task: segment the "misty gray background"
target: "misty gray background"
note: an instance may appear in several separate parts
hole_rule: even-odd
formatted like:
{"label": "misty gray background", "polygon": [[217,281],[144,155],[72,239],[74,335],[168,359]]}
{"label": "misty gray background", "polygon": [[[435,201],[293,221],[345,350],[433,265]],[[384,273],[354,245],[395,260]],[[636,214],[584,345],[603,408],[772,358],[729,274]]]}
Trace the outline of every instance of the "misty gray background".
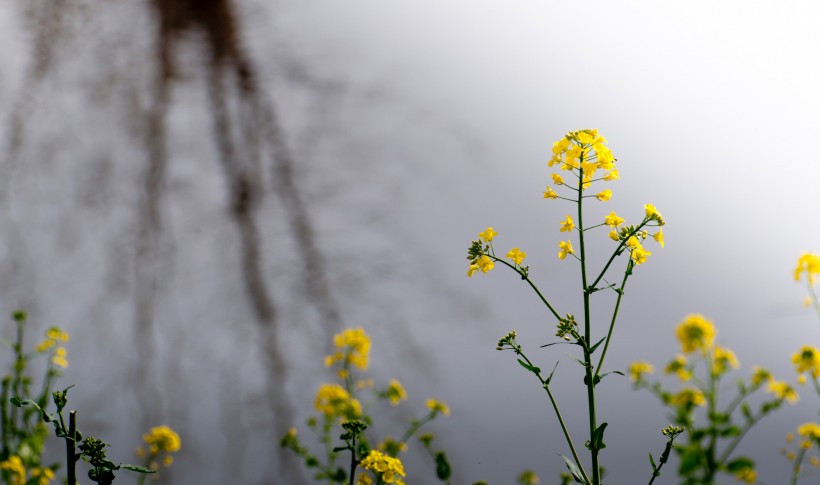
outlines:
{"label": "misty gray background", "polygon": [[[569,130],[598,127],[618,160],[622,179],[609,185],[614,199],[591,210],[637,220],[652,202],[666,218],[666,249],[649,245],[654,254],[629,282],[607,368],[624,370],[636,358],[661,366],[679,350],[672,331],[686,313],[702,312],[719,326],[718,342],[736,350],[745,377],[754,363],[793,381],[789,355],[820,337],[819,319],[801,306],[805,290],[791,279],[800,252],[819,251],[816,139],[820,126],[818,5],[812,2],[668,2],[269,1],[234,1],[240,38],[257,71],[261,92],[275,103],[285,142],[293,154],[295,184],[305,204],[325,266],[323,277],[341,326],[363,326],[373,338],[372,371],[381,382],[395,376],[411,395],[404,412],[392,410],[383,417],[400,423],[432,395],[448,402],[454,414],[431,425],[452,458],[456,483],[510,483],[524,467],[540,473],[543,483],[555,483],[566,449],[543,391],[509,354],[494,351],[496,340],[512,329],[542,368],[561,360],[554,387],[577,441],[583,442],[585,401],[579,369],[561,346],[538,351],[537,346],[552,340],[554,325],[534,296],[503,267],[467,280],[466,247],[489,224],[498,230],[497,251],[519,246],[527,252],[532,276],[561,312],[581,313],[576,266],[556,259],[559,221],[572,211],[559,201],[543,201],[551,144]],[[138,253],[146,171],[143,119],[152,102],[155,18],[148,2],[64,1],[56,26],[43,30],[47,1],[0,1],[0,133],[5,144],[0,192],[0,311],[28,308],[35,327],[62,325],[72,333],[65,384],[77,384],[70,399],[83,427],[108,439],[114,458],[128,461],[147,424],[165,423],[180,431],[184,448],[164,483],[302,483],[279,464],[278,435],[290,425],[271,410],[289,405],[303,431],[317,385],[333,377],[320,364],[335,325],[304,289],[305,262],[267,160],[263,157],[263,196],[254,214],[260,242],[261,273],[278,312],[279,356],[289,364],[285,382],[269,382],[260,321],[246,290],[241,238],[230,212],[230,190],[214,142],[201,33],[187,33],[176,49],[177,70],[167,113],[167,167],[154,250],[147,261]],[[643,483],[650,477],[646,454],[661,452],[665,413],[649,394],[632,392],[627,379],[613,376],[600,385],[600,419],[609,423],[603,460],[612,484]],[[760,483],[785,483],[789,465],[778,452],[788,431],[817,417],[818,399],[806,388],[802,400],[755,427],[738,451],[757,459]],[[136,331],[139,282],[153,281],[149,333]],[[412,453],[407,459],[408,483],[433,483],[429,459]],[[45,72],[35,72],[39,34],[45,33],[53,54]],[[595,315],[604,315],[613,298],[596,295]],[[659,483],[674,483],[674,459]],[[603,229],[594,248],[610,248]]]}

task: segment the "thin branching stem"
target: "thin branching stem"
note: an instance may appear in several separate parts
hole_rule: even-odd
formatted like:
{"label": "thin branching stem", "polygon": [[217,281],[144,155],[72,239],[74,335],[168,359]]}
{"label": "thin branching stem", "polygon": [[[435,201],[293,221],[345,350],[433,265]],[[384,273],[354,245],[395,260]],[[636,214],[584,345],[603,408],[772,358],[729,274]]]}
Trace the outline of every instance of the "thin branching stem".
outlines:
{"label": "thin branching stem", "polygon": [[561,319],[560,315],[557,312],[553,307],[542,294],[534,283],[530,280],[528,275],[515,266],[500,258],[499,258],[492,254],[487,255],[495,261],[503,264],[515,271],[519,274],[524,281],[526,281],[535,292],[541,300],[548,308],[555,317],[559,320]]}
{"label": "thin branching stem", "polygon": [[618,295],[614,309],[611,321],[600,360],[593,376],[597,376],[600,374],[611,339],[619,308],[624,292],[625,285],[630,274],[634,263],[631,259],[629,259],[622,283],[620,287],[617,291]]}

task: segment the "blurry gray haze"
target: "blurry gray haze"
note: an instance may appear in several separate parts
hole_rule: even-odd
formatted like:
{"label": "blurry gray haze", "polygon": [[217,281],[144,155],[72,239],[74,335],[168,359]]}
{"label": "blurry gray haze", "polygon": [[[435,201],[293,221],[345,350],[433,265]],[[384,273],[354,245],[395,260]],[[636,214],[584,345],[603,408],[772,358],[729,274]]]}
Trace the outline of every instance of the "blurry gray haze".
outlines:
{"label": "blurry gray haze", "polygon": [[[551,144],[569,130],[597,126],[618,158],[622,180],[612,183],[613,200],[590,209],[595,218],[614,210],[633,222],[650,202],[667,218],[666,241],[630,281],[607,365],[617,371],[640,357],[661,366],[678,351],[673,328],[689,312],[703,313],[719,326],[719,342],[736,350],[746,376],[752,363],[771,367],[778,377],[792,377],[788,358],[801,344],[820,341],[820,322],[800,306],[804,292],[790,277],[799,253],[820,250],[815,142],[820,122],[818,8],[810,2],[657,4],[648,2],[603,3],[376,1],[147,0],[140,2],[9,0],[0,4],[0,110],[4,154],[0,163],[0,308],[27,308],[36,326],[62,325],[72,333],[67,376],[82,427],[112,442],[112,455],[126,462],[147,426],[163,423],[180,430],[184,448],[164,483],[303,483],[292,465],[280,460],[277,437],[309,416],[315,388],[332,377],[320,364],[332,334],[347,326],[363,326],[373,338],[372,372],[383,382],[394,376],[408,388],[410,405],[384,416],[398,424],[433,395],[448,402],[454,414],[431,427],[453,459],[456,483],[510,483],[520,470],[532,467],[546,483],[556,482],[565,445],[542,390],[507,354],[493,351],[496,340],[513,328],[542,368],[561,360],[554,386],[576,437],[585,434],[581,373],[563,346],[535,350],[553,339],[553,323],[526,286],[502,268],[467,281],[466,248],[479,231],[494,225],[499,252],[517,245],[527,252],[532,276],[562,313],[580,313],[578,272],[572,260],[557,261],[558,224],[571,209],[542,199]],[[666,416],[649,394],[632,392],[626,378],[611,376],[601,386],[601,420],[610,422],[603,462],[614,485],[648,481],[647,452],[660,453]],[[817,417],[818,402],[806,388],[802,401],[756,427],[739,450],[758,460],[761,481],[783,484],[789,468],[778,452],[787,431]],[[408,456],[409,483],[432,483],[429,460]],[[594,315],[606,316],[614,298],[598,295]],[[603,230],[592,249],[610,248]],[[660,483],[674,483],[672,464]]]}

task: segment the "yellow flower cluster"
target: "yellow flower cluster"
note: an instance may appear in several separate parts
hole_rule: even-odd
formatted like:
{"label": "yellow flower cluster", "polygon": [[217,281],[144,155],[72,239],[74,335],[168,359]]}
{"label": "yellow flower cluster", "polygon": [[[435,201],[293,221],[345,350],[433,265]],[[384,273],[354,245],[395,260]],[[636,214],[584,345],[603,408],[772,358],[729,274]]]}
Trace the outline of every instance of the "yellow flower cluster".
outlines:
{"label": "yellow flower cluster", "polygon": [[652,373],[654,370],[653,366],[649,363],[645,361],[636,361],[631,364],[629,368],[629,374],[632,381],[635,382],[641,380],[644,374]]}
{"label": "yellow flower cluster", "polygon": [[[587,188],[594,178],[597,170],[609,171],[601,179],[607,181],[619,179],[618,172],[615,168],[615,159],[611,151],[606,145],[605,137],[598,135],[597,129],[586,129],[568,133],[565,137],[553,144],[552,157],[548,162],[549,167],[560,164],[560,170],[579,170],[583,189]],[[556,173],[552,178],[557,185],[564,183]],[[611,197],[611,193],[603,199],[607,200]]]}
{"label": "yellow flower cluster", "polygon": [[703,406],[706,402],[703,392],[695,388],[687,387],[682,389],[676,394],[669,397],[669,403],[676,406],[688,407],[693,406]]}
{"label": "yellow flower cluster", "polygon": [[398,405],[402,401],[407,399],[407,395],[406,391],[398,380],[392,378],[389,382],[385,395],[393,406]]}
{"label": "yellow flower cluster", "polygon": [[323,384],[317,392],[314,405],[317,411],[322,413],[327,417],[339,417],[352,419],[361,415],[362,410],[360,402],[351,396],[346,389],[336,384]]}
{"label": "yellow flower cluster", "polygon": [[516,247],[507,253],[506,257],[513,260],[516,265],[520,265],[526,257],[526,253],[520,250],[520,248]]}
{"label": "yellow flower cluster", "polygon": [[338,351],[325,357],[325,366],[330,367],[338,362],[342,362],[346,368],[350,365],[355,366],[363,370],[367,369],[369,362],[369,354],[371,346],[371,342],[369,337],[362,328],[357,328],[353,329],[347,329],[338,334],[334,335],[334,345]]}
{"label": "yellow flower cluster", "polygon": [[7,471],[8,473],[9,485],[21,485],[26,483],[26,471],[21,458],[16,455],[11,455],[8,460],[0,462],[0,470]]}
{"label": "yellow flower cluster", "polygon": [[179,436],[174,430],[167,426],[163,425],[151,428],[149,433],[143,435],[143,439],[149,447],[149,451],[153,456],[161,452],[172,453],[181,450],[181,441]]}
{"label": "yellow flower cluster", "polygon": [[704,351],[708,350],[712,347],[716,331],[712,322],[699,314],[690,314],[679,325],[676,330],[676,336],[681,343],[684,353],[689,353],[697,350]]}
{"label": "yellow flower cluster", "polygon": [[739,362],[733,351],[724,347],[716,346],[713,351],[712,374],[717,375],[722,374],[728,371],[729,368],[739,368]]}
{"label": "yellow flower cluster", "polygon": [[52,351],[51,359],[53,364],[59,367],[64,368],[68,368],[67,351],[64,347],[58,347],[58,343],[66,343],[69,339],[69,334],[57,327],[51,327],[46,331],[45,338],[35,347],[35,351],[39,353]]}
{"label": "yellow flower cluster", "polygon": [[[476,272],[480,271],[483,273],[487,273],[494,268],[494,262],[487,254],[482,254],[471,261],[467,273],[468,277],[472,277]],[[489,227],[484,231],[478,234],[479,242],[490,245],[494,237],[498,235],[498,233],[493,227]]]}
{"label": "yellow flower cluster", "polygon": [[689,381],[692,377],[692,372],[688,365],[687,358],[683,355],[675,356],[677,357],[668,363],[664,370],[664,374],[675,374],[683,382]]}
{"label": "yellow flower cluster", "polygon": [[739,481],[746,482],[744,483],[754,484],[756,481],[756,471],[752,468],[743,468],[736,473],[735,478]]}
{"label": "yellow flower cluster", "polygon": [[770,379],[767,391],[779,399],[782,399],[792,404],[796,403],[798,401],[799,397],[795,389],[791,385],[784,381],[778,381],[774,379]]}
{"label": "yellow flower cluster", "polygon": [[817,347],[806,345],[801,348],[799,352],[793,354],[792,361],[798,374],[809,372],[812,377],[817,378],[820,374],[820,351]]}
{"label": "yellow flower cluster", "polygon": [[820,275],[820,255],[811,253],[804,253],[799,259],[794,274],[795,281],[800,281],[802,273],[805,273],[809,283],[814,286],[817,276]]}
{"label": "yellow flower cluster", "polygon": [[[369,454],[359,463],[359,466],[376,473],[380,478],[383,483],[400,485],[404,485],[402,478],[406,476],[401,460],[387,455],[377,450],[371,450]],[[360,483],[366,483],[370,482],[369,477],[363,481],[360,478]]]}
{"label": "yellow flower cluster", "polygon": [[429,409],[435,414],[440,413],[446,416],[450,416],[450,410],[448,406],[442,401],[432,398],[431,398],[426,401],[425,405]]}

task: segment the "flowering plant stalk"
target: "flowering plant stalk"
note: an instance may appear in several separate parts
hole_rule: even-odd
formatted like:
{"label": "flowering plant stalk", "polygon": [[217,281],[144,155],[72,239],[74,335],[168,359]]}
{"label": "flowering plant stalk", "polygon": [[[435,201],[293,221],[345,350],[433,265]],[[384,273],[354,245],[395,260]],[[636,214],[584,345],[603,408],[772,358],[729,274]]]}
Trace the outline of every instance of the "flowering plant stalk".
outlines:
{"label": "flowering plant stalk", "polygon": [[[795,433],[787,433],[788,447],[781,450],[792,464],[792,474],[790,484],[795,485],[804,471],[803,464],[806,459],[813,467],[820,467],[820,457],[816,454],[820,446],[820,425],[816,422],[806,422],[798,427],[796,433],[799,438],[795,443]],[[798,375],[798,382],[802,385],[810,380],[815,393],[820,397],[820,351],[817,347],[810,345],[804,345],[790,358]],[[815,288],[818,276],[820,276],[820,255],[811,253],[804,253],[798,260],[794,273],[795,282],[805,278],[808,294],[803,305],[812,307],[820,318],[820,306]]]}
{"label": "flowering plant stalk", "polygon": [[[534,375],[546,392],[557,417],[572,458],[562,457],[576,483],[601,485],[600,452],[605,447],[604,432],[608,423],[597,420],[596,385],[611,372],[604,372],[604,361],[612,339],[614,329],[627,281],[637,266],[644,264],[652,253],[642,246],[650,236],[648,230],[665,225],[663,217],[652,204],[644,205],[645,214],[637,225],[629,225],[613,211],[601,222],[590,224],[584,221],[584,202],[593,199],[605,204],[613,197],[609,188],[595,193],[591,192],[592,184],[620,179],[616,161],[605,140],[596,130],[581,130],[569,133],[553,145],[553,155],[548,163],[549,167],[558,166],[559,172],[550,175],[556,188],[548,186],[543,194],[544,199],[555,200],[560,199],[572,203],[574,215],[568,215],[559,225],[559,232],[577,236],[558,243],[558,259],[565,260],[570,255],[579,264],[583,310],[582,320],[578,322],[572,313],[560,313],[530,278],[529,267],[522,264],[527,254],[515,246],[502,258],[497,255],[493,242],[498,233],[491,226],[481,233],[468,249],[468,276],[491,271],[498,263],[516,273],[534,292],[556,323],[556,336],[580,348],[587,396],[588,424],[586,447],[589,451],[589,467],[585,466],[563,418],[550,384],[555,369],[547,376],[529,359],[517,341],[515,332],[510,332],[498,342],[497,350],[511,350],[517,355],[519,364]],[[609,228],[608,237],[616,243],[611,254],[599,270],[592,271],[586,240],[587,232],[599,228]],[[594,325],[590,302],[593,295],[602,290],[611,290],[617,296],[612,312],[606,323]],[[627,255],[620,284],[607,284],[604,279],[619,256]],[[664,242],[663,231],[659,229],[651,237],[663,248]],[[606,328],[605,336],[596,339],[592,331]],[[577,244],[577,253],[572,243]]]}
{"label": "flowering plant stalk", "polygon": [[[372,407],[379,402],[387,401],[391,406],[397,406],[407,399],[407,392],[398,380],[391,379],[385,388],[376,388],[373,379],[358,374],[369,367],[370,337],[360,328],[346,330],[334,336],[335,353],[325,357],[326,366],[334,369],[341,384],[323,384],[315,396],[315,409],[321,416],[308,418],[307,425],[317,436],[324,449],[321,457],[313,452],[301,440],[296,428],[292,428],[281,440],[281,446],[291,450],[304,461],[305,467],[315,471],[313,478],[331,485],[344,484],[353,485],[392,484],[403,485],[406,473],[399,454],[407,450],[407,444],[424,425],[442,415],[450,415],[450,409],[444,402],[431,398],[426,401],[427,413],[420,418],[411,420],[398,439],[387,436],[376,444],[369,430],[373,427]],[[450,484],[451,468],[445,452],[433,448],[434,435],[428,433],[417,437],[434,462],[436,478],[445,484]],[[345,453],[350,455],[346,466],[336,464]],[[369,399],[363,402],[361,394],[367,390],[371,391]]]}
{"label": "flowering plant stalk", "polygon": [[[676,335],[682,346],[682,352],[666,365],[664,372],[675,376],[683,384],[677,392],[667,391],[660,381],[650,382],[646,376],[654,371],[652,365],[644,361],[633,362],[628,370],[635,388],[648,390],[670,409],[673,423],[685,429],[687,442],[673,447],[680,458],[678,473],[687,485],[712,484],[719,473],[733,473],[736,479],[748,483],[754,483],[756,479],[755,462],[751,458],[734,455],[736,448],[752,427],[764,417],[782,406],[784,402],[794,403],[799,399],[795,389],[785,381],[776,381],[768,370],[755,366],[748,382],[738,378],[736,395],[721,405],[719,397],[723,396],[722,382],[731,370],[739,367],[739,361],[732,350],[714,343],[716,331],[712,322],[700,315],[694,314],[686,317],[677,328]],[[764,387],[773,397],[763,401],[755,411],[746,400]],[[706,408],[702,416],[695,413],[700,408]]]}

